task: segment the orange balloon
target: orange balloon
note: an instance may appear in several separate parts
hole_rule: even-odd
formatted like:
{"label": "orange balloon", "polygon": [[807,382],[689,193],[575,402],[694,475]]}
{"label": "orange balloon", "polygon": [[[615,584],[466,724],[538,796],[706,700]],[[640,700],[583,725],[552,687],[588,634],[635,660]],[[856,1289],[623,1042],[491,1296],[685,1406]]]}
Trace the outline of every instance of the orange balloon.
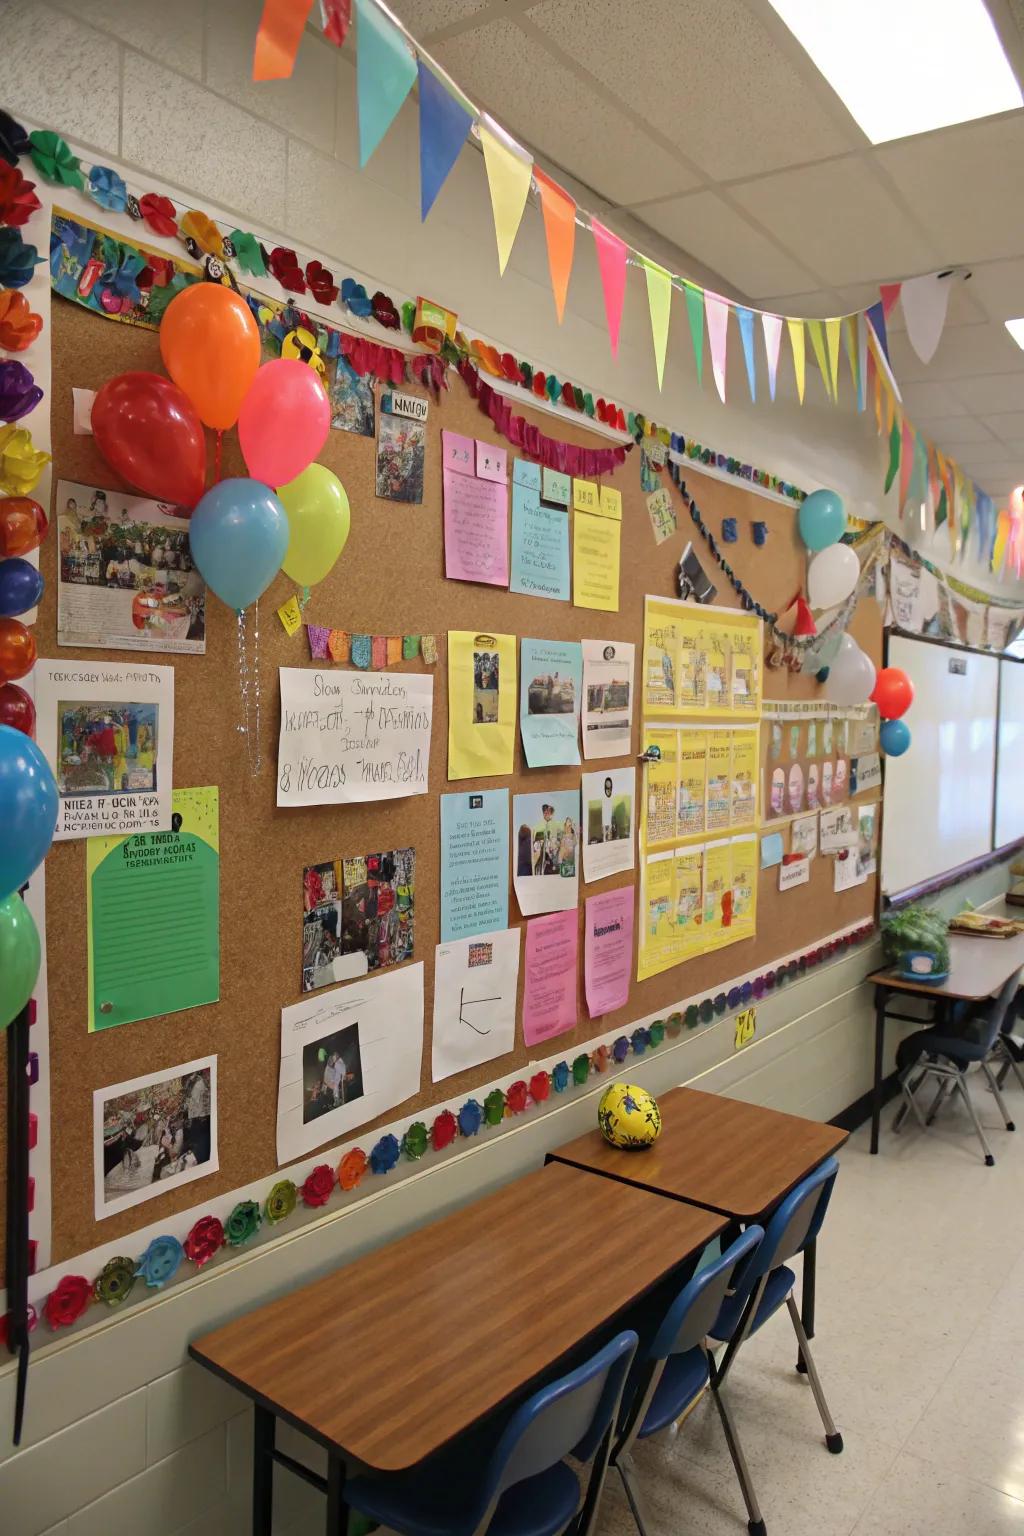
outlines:
{"label": "orange balloon", "polygon": [[40,547],[48,528],[48,520],[42,507],[38,502],[26,497],[7,497],[0,500],[0,558],[23,556]]}
{"label": "orange balloon", "polygon": [[12,681],[26,675],[35,664],[37,653],[36,643],[32,633],[21,621],[15,618],[1,617],[0,622],[0,681]]}
{"label": "orange balloon", "polygon": [[183,290],[169,304],[160,325],[160,347],[163,361],[173,381],[186,393],[205,425],[220,430],[230,428],[235,422],[261,361],[260,331],[246,302],[233,290],[221,284],[198,282]]}

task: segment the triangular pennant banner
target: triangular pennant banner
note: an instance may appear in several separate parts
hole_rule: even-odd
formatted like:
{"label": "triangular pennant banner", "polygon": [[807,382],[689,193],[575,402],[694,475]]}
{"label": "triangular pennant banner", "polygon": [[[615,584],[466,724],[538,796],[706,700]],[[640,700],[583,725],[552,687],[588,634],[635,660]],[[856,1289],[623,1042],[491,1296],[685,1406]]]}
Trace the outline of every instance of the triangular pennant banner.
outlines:
{"label": "triangular pennant banner", "polygon": [[804,399],[806,370],[805,351],[805,334],[803,319],[787,317],[786,323],[790,338],[793,356],[798,398],[802,405]]}
{"label": "triangular pennant banner", "polygon": [[480,124],[480,134],[491,199],[498,251],[500,273],[504,274],[525,208],[532,180],[532,157],[515,145],[490,118],[484,117]]}
{"label": "triangular pennant banner", "polygon": [[352,0],[319,0],[324,38],[339,48],[343,47],[351,24],[352,10]]}
{"label": "triangular pennant banner", "polygon": [[828,367],[826,359],[824,330],[822,321],[818,319],[807,319],[806,324],[810,336],[813,352],[822,377],[826,393],[831,398],[832,393],[830,389]]}
{"label": "triangular pennant banner", "polygon": [[576,228],[576,204],[570,195],[560,186],[535,167],[534,174],[540,198],[545,231],[549,268],[558,322],[562,323],[573,260]]}
{"label": "triangular pennant banner", "polygon": [[704,291],[690,283],[684,283],[684,289],[688,318],[695,358],[698,383],[702,388],[703,376],[704,329]]}
{"label": "triangular pennant banner", "polygon": [[[859,313],[856,318],[857,349],[858,369],[857,390],[858,412],[865,412],[866,406],[869,368],[874,368],[873,357],[869,364],[868,337],[868,328],[864,315]],[[878,377],[877,368],[875,368],[876,382]]]}
{"label": "triangular pennant banner", "polygon": [[713,372],[717,389],[723,405],[726,399],[726,384],[728,321],[730,306],[722,297],[705,290],[705,306]]}
{"label": "triangular pennant banner", "polygon": [[256,81],[287,79],[292,75],[299,45],[312,5],[312,0],[265,0],[255,43],[252,78]]}
{"label": "triangular pennant banner", "polygon": [[886,495],[890,492],[900,468],[902,440],[899,422],[894,419],[889,439],[889,446],[890,458],[884,487]]}
{"label": "triangular pennant banner", "polygon": [[396,26],[386,17],[373,0],[356,0],[357,28],[357,98],[361,168],[365,166],[393,121],[417,77],[416,60]]}
{"label": "triangular pennant banner", "polygon": [[736,312],[739,326],[750,393],[752,401],[756,401],[756,365],[754,347],[754,317],[751,310],[737,306]]}
{"label": "triangular pennant banner", "polygon": [[937,274],[929,274],[902,283],[902,303],[908,339],[923,364],[930,363],[937,349],[945,324],[951,287],[950,277],[941,277]]}
{"label": "triangular pennant banner", "polygon": [[993,549],[991,567],[993,574],[1000,575],[1005,557],[1009,539],[1011,519],[1008,511],[1000,510],[998,514],[997,529]]}
{"label": "triangular pennant banner", "polygon": [[841,322],[840,318],[830,318],[825,321],[825,330],[829,363],[829,375],[833,400],[838,401],[838,384]]}
{"label": "triangular pennant banner", "polygon": [[845,316],[842,323],[843,342],[849,366],[855,397],[859,392],[859,360],[857,350],[857,316]]}
{"label": "triangular pennant banner", "polygon": [[645,257],[641,257],[645,273],[659,391],[662,387],[670,319],[672,286],[670,273],[664,268]]}
{"label": "triangular pennant banner", "polygon": [[761,316],[767,360],[770,396],[774,403],[776,392],[777,372],[782,330],[782,320],[779,316],[762,312]]}
{"label": "triangular pennant banner", "polygon": [[879,301],[867,309],[866,315],[874,332],[876,339],[881,350],[887,361],[889,356],[885,315],[882,303]]}
{"label": "triangular pennant banner", "polygon": [[901,282],[880,285],[879,291],[886,321],[887,321],[897,300],[900,296],[901,288]]}
{"label": "triangular pennant banner", "polygon": [[591,219],[591,223],[599,263],[612,355],[617,358],[620,326],[625,292],[628,247],[623,241],[595,219]]}
{"label": "triangular pennant banner", "polygon": [[935,512],[935,528],[938,529],[946,520],[948,508],[947,495],[944,485],[941,490]]}
{"label": "triangular pennant banner", "polygon": [[916,433],[909,421],[903,418],[901,431],[902,439],[898,513],[903,514],[907,503],[915,467],[916,453]]}
{"label": "triangular pennant banner", "polygon": [[456,97],[452,96],[444,85],[421,59],[418,64],[421,191],[421,218],[425,220],[441,188],[452,169],[472,124],[472,115]]}

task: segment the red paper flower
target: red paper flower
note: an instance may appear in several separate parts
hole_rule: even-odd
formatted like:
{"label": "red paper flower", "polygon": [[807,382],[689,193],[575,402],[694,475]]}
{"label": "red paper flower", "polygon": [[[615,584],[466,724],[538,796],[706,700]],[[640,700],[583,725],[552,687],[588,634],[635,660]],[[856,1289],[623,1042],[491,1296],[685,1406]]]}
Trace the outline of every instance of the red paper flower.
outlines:
{"label": "red paper flower", "polygon": [[506,1106],[508,1111],[512,1113],[520,1113],[526,1110],[528,1098],[528,1090],[527,1085],[524,1081],[520,1080],[511,1085],[506,1092]]}
{"label": "red paper flower", "polygon": [[[174,278],[176,269],[171,259],[148,254],[147,259],[147,269],[151,272],[151,283],[159,288],[168,286]],[[142,287],[142,273],[137,280]]]}
{"label": "red paper flower", "polygon": [[92,1300],[93,1290],[91,1282],[81,1275],[65,1275],[48,1297],[44,1306],[44,1316],[49,1326],[55,1329],[73,1324],[84,1312]]}
{"label": "red paper flower", "polygon": [[367,1156],[361,1148],[353,1148],[343,1156],[338,1166],[337,1173],[339,1187],[344,1191],[350,1191],[358,1186],[367,1171]]}
{"label": "red paper flower", "polygon": [[16,166],[4,164],[0,164],[0,224],[16,227],[24,226],[33,213],[42,206],[35,193],[35,183],[27,180]]}
{"label": "red paper flower", "polygon": [[514,356],[508,352],[504,352],[500,358],[502,374],[506,380],[518,384],[523,382],[521,370]]}
{"label": "red paper flower", "polygon": [[223,1245],[225,1240],[224,1228],[220,1219],[211,1214],[198,1219],[184,1241],[183,1247],[185,1256],[197,1266],[201,1267],[213,1257]]}
{"label": "red paper flower", "polygon": [[575,408],[575,398],[573,388],[570,382],[566,381],[562,386],[561,393],[562,404],[563,403],[570,408]]}
{"label": "red paper flower", "polygon": [[305,274],[310,290],[317,301],[325,305],[334,303],[338,296],[339,289],[334,281],[333,274],[317,260],[312,260],[306,265]]}
{"label": "red paper flower", "polygon": [[401,330],[401,317],[392,300],[382,291],[376,291],[372,297],[371,302],[373,316],[382,327],[391,330]]}
{"label": "red paper flower", "polygon": [[532,384],[533,392],[543,399],[546,395],[546,375],[541,371],[537,371],[534,375]]}
{"label": "red paper flower", "polygon": [[458,1127],[454,1114],[449,1110],[444,1110],[437,1115],[433,1122],[431,1129],[431,1140],[434,1151],[439,1151],[451,1144],[457,1135]]}
{"label": "red paper flower", "polygon": [[268,264],[271,272],[281,286],[290,291],[303,293],[307,291],[306,279],[299,264],[297,256],[294,250],[282,247],[275,247],[270,253]]}
{"label": "red paper flower", "polygon": [[320,1207],[326,1204],[334,1188],[335,1173],[327,1163],[315,1167],[306,1178],[300,1190],[303,1202],[308,1207]]}
{"label": "red paper flower", "polygon": [[176,235],[178,230],[176,209],[169,198],[155,193],[147,193],[139,201],[139,210],[148,227],[157,235],[168,237]]}
{"label": "red paper flower", "polygon": [[537,1104],[544,1101],[550,1096],[550,1079],[547,1072],[537,1072],[531,1079],[529,1086],[530,1095]]}

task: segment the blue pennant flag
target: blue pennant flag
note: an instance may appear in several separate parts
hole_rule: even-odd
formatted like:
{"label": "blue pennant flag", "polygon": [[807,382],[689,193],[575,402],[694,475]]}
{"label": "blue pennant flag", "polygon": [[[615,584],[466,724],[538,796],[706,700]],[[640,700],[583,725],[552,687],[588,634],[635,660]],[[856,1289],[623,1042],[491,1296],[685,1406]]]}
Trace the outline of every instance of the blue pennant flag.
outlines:
{"label": "blue pennant flag", "polygon": [[756,368],[754,346],[754,317],[751,310],[737,306],[736,311],[740,332],[750,393],[752,401],[756,401]]}
{"label": "blue pennant flag", "polygon": [[440,190],[452,169],[467,136],[473,119],[460,101],[452,95],[421,59],[418,63],[421,190],[421,218],[425,220]]}
{"label": "blue pennant flag", "polygon": [[356,0],[357,28],[357,94],[360,152],[360,166],[364,167],[392,123],[416,79],[416,61],[399,30],[379,9],[374,0]]}
{"label": "blue pennant flag", "polygon": [[883,303],[880,300],[868,308],[866,312],[880,346],[888,362],[889,352],[887,338],[887,330]]}

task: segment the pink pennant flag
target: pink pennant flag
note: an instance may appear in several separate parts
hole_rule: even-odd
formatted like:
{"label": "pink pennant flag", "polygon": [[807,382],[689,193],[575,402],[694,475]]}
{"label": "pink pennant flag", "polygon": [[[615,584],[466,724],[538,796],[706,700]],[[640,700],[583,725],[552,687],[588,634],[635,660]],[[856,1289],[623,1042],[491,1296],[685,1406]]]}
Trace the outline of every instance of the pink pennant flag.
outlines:
{"label": "pink pennant flag", "polygon": [[612,356],[617,357],[619,334],[625,292],[628,246],[597,220],[591,219],[592,228],[599,263]]}
{"label": "pink pennant flag", "polygon": [[782,330],[782,317],[762,312],[761,316],[767,359],[770,393],[771,401],[775,400],[777,372]]}
{"label": "pink pennant flag", "polygon": [[885,319],[887,322],[896,302],[900,295],[901,283],[897,282],[888,284],[882,284],[879,289]]}
{"label": "pink pennant flag", "polygon": [[706,289],[705,294],[705,308],[713,371],[717,389],[722,403],[726,401],[726,378],[728,323],[730,306],[726,300]]}

